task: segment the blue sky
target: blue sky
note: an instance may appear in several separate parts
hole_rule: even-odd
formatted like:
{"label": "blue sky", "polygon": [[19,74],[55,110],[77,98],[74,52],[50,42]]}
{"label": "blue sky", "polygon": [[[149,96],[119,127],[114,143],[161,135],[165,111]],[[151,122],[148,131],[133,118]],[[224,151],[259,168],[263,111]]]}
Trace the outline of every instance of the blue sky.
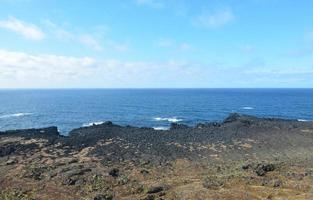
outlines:
{"label": "blue sky", "polygon": [[0,88],[177,88],[204,87],[208,88],[231,87],[288,87],[313,87],[313,1],[307,0],[296,1],[292,0],[161,0],[92,0],[88,1],[78,0],[0,0]]}

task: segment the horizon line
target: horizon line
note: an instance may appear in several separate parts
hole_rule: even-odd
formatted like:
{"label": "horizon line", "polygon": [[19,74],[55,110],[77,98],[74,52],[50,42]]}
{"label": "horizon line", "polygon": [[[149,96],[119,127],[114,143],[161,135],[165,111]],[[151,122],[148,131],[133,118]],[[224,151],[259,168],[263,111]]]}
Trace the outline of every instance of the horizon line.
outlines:
{"label": "horizon line", "polygon": [[0,88],[0,90],[155,90],[162,89],[166,90],[177,89],[313,89],[313,87],[158,87],[145,88],[143,87],[129,87],[131,88],[123,87],[119,87],[115,88],[113,87],[109,88],[103,87],[94,87],[86,88],[82,87],[64,88],[60,88],[54,87],[56,88]]}

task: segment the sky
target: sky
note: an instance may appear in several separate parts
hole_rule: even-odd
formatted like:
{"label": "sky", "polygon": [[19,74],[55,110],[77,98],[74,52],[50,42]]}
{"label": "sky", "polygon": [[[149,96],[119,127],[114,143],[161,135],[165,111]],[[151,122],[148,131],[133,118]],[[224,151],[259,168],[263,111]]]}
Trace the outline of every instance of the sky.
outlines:
{"label": "sky", "polygon": [[0,88],[313,88],[313,1],[309,0],[182,0],[87,0],[0,0]]}

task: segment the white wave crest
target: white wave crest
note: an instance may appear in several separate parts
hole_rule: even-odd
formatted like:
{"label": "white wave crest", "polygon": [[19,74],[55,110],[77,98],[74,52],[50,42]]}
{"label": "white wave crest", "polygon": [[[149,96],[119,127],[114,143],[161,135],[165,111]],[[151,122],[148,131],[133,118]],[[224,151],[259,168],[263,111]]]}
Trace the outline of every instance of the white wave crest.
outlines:
{"label": "white wave crest", "polygon": [[7,118],[17,117],[21,117],[31,115],[34,113],[13,113],[15,114],[10,114],[2,115],[1,114],[0,119]]}
{"label": "white wave crest", "polygon": [[175,123],[183,121],[183,119],[179,119],[175,117],[168,118],[156,117],[153,119],[156,121],[166,121],[170,122]]}
{"label": "white wave crest", "polygon": [[158,127],[153,127],[154,130],[169,130],[169,127],[160,126]]}
{"label": "white wave crest", "polygon": [[310,120],[303,119],[299,119],[296,121],[303,122],[308,122]]}
{"label": "white wave crest", "polygon": [[248,110],[253,110],[255,108],[251,107],[250,107],[246,106],[248,107],[244,107],[241,109]]}
{"label": "white wave crest", "polygon": [[99,122],[95,122],[85,123],[84,122],[83,127],[88,127],[96,125],[100,125],[106,122],[100,121]]}

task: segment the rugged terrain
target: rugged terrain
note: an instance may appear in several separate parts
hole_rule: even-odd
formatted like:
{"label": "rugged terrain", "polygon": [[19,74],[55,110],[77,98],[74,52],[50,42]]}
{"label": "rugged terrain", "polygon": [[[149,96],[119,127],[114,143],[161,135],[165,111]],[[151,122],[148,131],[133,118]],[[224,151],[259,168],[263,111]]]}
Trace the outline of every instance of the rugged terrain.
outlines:
{"label": "rugged terrain", "polygon": [[237,114],[232,114],[221,123],[205,123],[190,127],[180,124],[172,124],[170,130],[165,131],[127,126],[120,126],[109,122],[99,125],[74,129],[66,136],[60,135],[56,127],[38,129],[16,130],[0,132],[0,199],[90,199],[94,200],[111,199],[177,199],[181,200],[190,199],[288,199],[292,200],[303,199],[313,199],[313,122],[301,122],[293,120],[262,118]]}

